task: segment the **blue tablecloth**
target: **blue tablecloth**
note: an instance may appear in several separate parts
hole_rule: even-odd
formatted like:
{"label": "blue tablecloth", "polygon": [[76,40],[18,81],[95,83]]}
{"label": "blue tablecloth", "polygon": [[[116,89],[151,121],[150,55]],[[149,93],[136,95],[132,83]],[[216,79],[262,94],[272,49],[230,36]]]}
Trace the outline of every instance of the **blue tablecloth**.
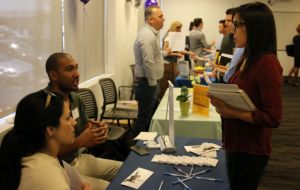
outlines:
{"label": "blue tablecloth", "polygon": [[[180,185],[172,185],[171,182],[176,181],[176,177],[170,176],[165,176],[161,173],[165,172],[179,173],[173,169],[172,165],[164,164],[152,163],[151,160],[155,154],[161,154],[160,149],[153,149],[149,155],[144,156],[140,156],[133,152],[130,153],[130,154],[124,163],[116,177],[112,181],[107,189],[110,190],[130,190],[131,188],[121,185],[121,182],[127,178],[134,170],[139,167],[150,170],[154,172],[148,179],[138,190],[157,190],[162,180],[164,180],[162,190],[181,190],[184,188]],[[210,167],[205,167],[195,166],[193,171],[195,172],[210,168],[213,171],[200,175],[203,177],[221,178],[225,182],[216,182],[203,180],[193,179],[189,180],[185,182],[191,189],[196,190],[230,190],[230,186],[228,181],[226,164],[225,159],[225,152],[222,150],[218,150],[218,159],[219,161],[216,168]],[[175,141],[177,152],[175,155],[184,155],[195,156],[191,153],[187,153],[184,149],[183,145],[191,145],[200,144],[204,142],[210,142],[218,144],[222,143],[218,140],[207,139],[191,138],[176,138],[176,143]],[[181,166],[177,166],[188,173],[190,170],[191,166]],[[143,143],[139,142],[140,146]]]}
{"label": "blue tablecloth", "polygon": [[[188,77],[181,76],[177,76],[174,83],[174,86],[177,87],[188,86],[186,87],[191,88],[193,87],[192,82]],[[202,76],[200,79],[200,84],[202,85],[206,85],[207,87],[207,84],[204,78]]]}
{"label": "blue tablecloth", "polygon": [[192,83],[191,79],[190,81],[188,77],[178,76],[177,76],[175,80],[174,85],[175,87],[179,87],[186,86],[190,88],[192,87]]}

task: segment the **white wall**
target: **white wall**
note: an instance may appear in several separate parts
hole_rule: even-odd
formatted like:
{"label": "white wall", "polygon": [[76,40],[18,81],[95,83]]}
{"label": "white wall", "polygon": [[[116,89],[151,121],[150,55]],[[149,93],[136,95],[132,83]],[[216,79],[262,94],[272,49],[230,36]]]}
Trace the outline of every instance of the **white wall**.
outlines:
{"label": "white wall", "polygon": [[[206,35],[207,41],[210,42],[215,39],[217,39],[218,33],[218,21],[225,18],[225,12],[227,8],[235,7],[248,2],[254,2],[250,0],[200,0],[161,0],[162,8],[164,14],[166,18],[164,28],[162,29],[161,36],[163,36],[173,21],[178,20],[183,23],[183,27],[182,31],[187,34],[190,21],[197,17],[202,18],[204,23],[204,28],[203,30]],[[300,0],[276,0],[276,4],[270,5],[271,10],[274,11],[300,12]],[[293,65],[293,59],[286,55],[285,51],[278,51],[278,58],[284,70],[283,74],[286,75],[288,74],[289,70]],[[260,2],[266,3],[269,1],[267,0],[263,0]],[[295,30],[296,25],[290,30]],[[287,19],[286,22],[290,22]],[[290,38],[292,39],[292,35]],[[295,32],[294,35],[297,33]]]}
{"label": "white wall", "polygon": [[139,9],[137,9],[129,2],[122,0],[107,0],[108,14],[108,19],[107,28],[108,26],[107,35],[107,42],[106,46],[107,50],[107,55],[106,66],[109,72],[111,72],[115,75],[113,77],[117,86],[122,85],[127,85],[132,84],[132,74],[129,65],[134,64],[134,60],[133,47],[134,41],[137,34],[138,26],[138,15]]}
{"label": "white wall", "polygon": [[98,76],[91,80],[86,83],[81,84],[80,87],[84,87],[92,89],[96,97],[97,102],[99,110],[99,114],[101,113],[102,99],[102,95],[100,86],[98,83],[98,79],[105,77],[111,77],[115,82],[117,87],[123,85],[130,85],[133,83],[133,79],[131,71],[129,66],[134,63],[133,45],[138,29],[139,12],[143,11],[142,4],[138,10],[131,3],[124,0],[105,0],[106,12],[106,16],[105,21],[106,29],[104,37],[105,49],[105,75]]}

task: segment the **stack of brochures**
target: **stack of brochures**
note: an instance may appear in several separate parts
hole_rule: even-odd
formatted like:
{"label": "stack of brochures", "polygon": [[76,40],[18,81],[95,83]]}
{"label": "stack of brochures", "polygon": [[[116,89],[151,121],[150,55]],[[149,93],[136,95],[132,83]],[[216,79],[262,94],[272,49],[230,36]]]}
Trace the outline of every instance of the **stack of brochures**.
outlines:
{"label": "stack of brochures", "polygon": [[233,84],[232,84],[210,83],[212,84],[209,84],[208,94],[222,100],[223,101],[227,104],[235,108],[237,108],[246,111],[254,111],[256,108],[249,97],[248,96],[242,89],[239,89],[237,85]]}

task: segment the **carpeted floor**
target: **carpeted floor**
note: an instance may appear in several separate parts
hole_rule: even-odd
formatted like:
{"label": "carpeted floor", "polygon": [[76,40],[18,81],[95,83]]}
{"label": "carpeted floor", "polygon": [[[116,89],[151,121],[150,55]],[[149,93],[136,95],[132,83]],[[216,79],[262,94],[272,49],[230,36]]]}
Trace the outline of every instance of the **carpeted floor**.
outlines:
{"label": "carpeted floor", "polygon": [[272,142],[272,154],[269,162],[263,177],[259,186],[258,190],[300,190],[300,123],[300,87],[295,87],[289,84],[284,84],[283,93],[283,117],[281,125],[278,129],[273,129]]}

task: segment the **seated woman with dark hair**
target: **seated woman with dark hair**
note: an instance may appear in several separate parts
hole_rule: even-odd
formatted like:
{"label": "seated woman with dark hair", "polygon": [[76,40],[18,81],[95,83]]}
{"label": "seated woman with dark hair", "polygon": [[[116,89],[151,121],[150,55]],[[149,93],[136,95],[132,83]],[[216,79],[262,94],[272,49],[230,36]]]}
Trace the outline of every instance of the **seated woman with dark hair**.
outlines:
{"label": "seated woman with dark hair", "polygon": [[[71,117],[69,107],[65,101],[61,97],[54,94],[50,94],[44,91],[40,91],[28,95],[21,100],[18,105],[16,111],[14,126],[4,137],[0,150],[0,176],[1,174],[0,185],[1,189],[11,190],[20,189],[32,190],[36,189],[51,190],[64,190],[70,189],[70,181],[64,169],[57,158],[61,145],[73,143],[75,139],[74,132],[74,126],[77,122]],[[82,189],[86,190],[91,188],[88,184],[84,184]]]}

